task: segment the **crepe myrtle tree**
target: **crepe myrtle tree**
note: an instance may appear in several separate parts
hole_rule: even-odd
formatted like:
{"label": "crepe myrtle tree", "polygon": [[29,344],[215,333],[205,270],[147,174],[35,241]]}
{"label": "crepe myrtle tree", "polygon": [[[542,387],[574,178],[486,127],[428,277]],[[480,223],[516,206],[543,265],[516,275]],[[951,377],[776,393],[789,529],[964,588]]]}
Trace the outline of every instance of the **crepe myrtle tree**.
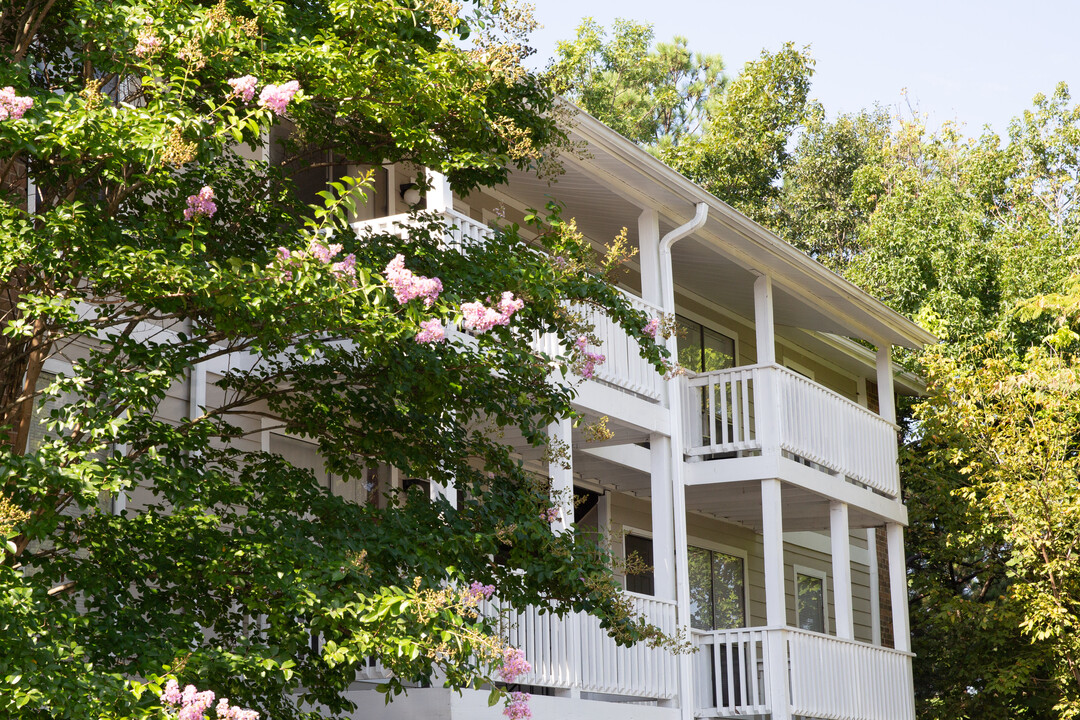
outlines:
{"label": "crepe myrtle tree", "polygon": [[[667,640],[628,611],[597,548],[549,530],[549,492],[495,438],[507,427],[542,445],[548,423],[573,414],[573,387],[555,379],[603,361],[585,349],[590,330],[564,304],[597,305],[640,338],[649,361],[664,366],[655,327],[620,298],[572,222],[537,214],[533,253],[510,225],[482,244],[450,248],[437,218],[418,216],[408,238],[353,232],[348,213],[366,190],[363,176],[333,182],[318,208],[301,203],[289,173],[325,160],[352,165],[403,161],[443,171],[459,191],[501,182],[510,166],[544,168],[564,140],[550,111],[553,97],[521,64],[529,17],[511,4],[328,0],[305,3],[44,0],[0,7],[0,180],[0,541],[0,714],[31,718],[328,716],[352,709],[343,692],[371,656],[393,671],[387,698],[414,682],[442,681],[452,688],[490,686],[514,719],[528,716],[527,697],[499,689],[527,670],[527,658],[502,643],[478,604],[495,592],[506,603],[594,613],[620,641]],[[243,451],[244,440],[269,425],[316,443],[328,473],[379,492],[378,468],[388,466],[459,489],[460,506],[411,496],[361,504],[345,502],[277,453]],[[222,371],[210,402],[179,417],[164,410],[167,394],[211,363]],[[292,128],[279,162],[253,161],[275,123]],[[531,348],[536,333],[554,333],[567,351],[550,357]]]}

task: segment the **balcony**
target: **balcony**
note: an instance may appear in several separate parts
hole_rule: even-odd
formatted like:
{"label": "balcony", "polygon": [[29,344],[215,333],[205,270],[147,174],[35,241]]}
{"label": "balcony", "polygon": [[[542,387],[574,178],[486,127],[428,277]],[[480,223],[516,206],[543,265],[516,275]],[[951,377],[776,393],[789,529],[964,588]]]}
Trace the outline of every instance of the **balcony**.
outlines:
{"label": "balcony", "polygon": [[695,716],[706,718],[728,718],[774,714],[769,698],[776,697],[774,683],[786,684],[791,716],[851,720],[912,720],[914,716],[912,693],[911,654],[794,628],[744,628],[709,632],[692,632],[693,641],[698,650],[694,655]]}
{"label": "balcony", "polygon": [[753,456],[771,448],[783,452],[802,464],[870,488],[890,498],[899,498],[900,489],[897,462],[897,427],[882,417],[788,369],[773,363],[739,367],[691,376],[684,381],[686,397],[685,440],[684,452],[688,458],[702,460]]}
{"label": "balcony", "polygon": [[[589,352],[598,352],[605,355],[606,361],[596,368],[592,379],[654,403],[660,402],[664,392],[664,379],[651,364],[642,359],[637,341],[626,333],[620,326],[604,314],[591,307],[580,305],[568,305],[569,309],[580,314],[592,325],[599,344],[588,348]],[[440,215],[447,228],[443,240],[443,245],[465,252],[472,246],[482,245],[493,232],[490,227],[454,210],[444,210]],[[357,233],[392,234],[407,240],[411,228],[416,225],[415,219],[406,213],[352,224]],[[654,318],[662,315],[659,308],[624,291],[624,296],[634,308]],[[564,353],[551,336],[536,338],[535,349],[554,354]]]}

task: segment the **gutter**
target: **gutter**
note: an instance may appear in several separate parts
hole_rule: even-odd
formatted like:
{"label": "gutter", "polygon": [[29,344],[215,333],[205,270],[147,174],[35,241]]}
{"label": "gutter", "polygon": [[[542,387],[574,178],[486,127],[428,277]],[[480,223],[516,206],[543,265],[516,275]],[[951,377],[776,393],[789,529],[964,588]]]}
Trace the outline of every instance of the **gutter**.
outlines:
{"label": "gutter", "polygon": [[[681,426],[682,416],[683,384],[678,376],[673,375],[668,381],[668,397],[671,462],[671,484],[675,555],[676,598],[678,625],[688,639],[690,611],[685,489],[683,477],[683,432]],[[671,249],[675,243],[702,228],[708,217],[709,207],[707,203],[701,202],[696,205],[695,215],[691,220],[666,234],[659,243],[662,307],[665,315],[673,317],[675,312],[675,301]],[[692,672],[693,668],[691,655],[683,653],[679,658],[680,713],[682,720],[693,720]],[[674,334],[665,341],[671,357],[677,361],[677,338]]]}

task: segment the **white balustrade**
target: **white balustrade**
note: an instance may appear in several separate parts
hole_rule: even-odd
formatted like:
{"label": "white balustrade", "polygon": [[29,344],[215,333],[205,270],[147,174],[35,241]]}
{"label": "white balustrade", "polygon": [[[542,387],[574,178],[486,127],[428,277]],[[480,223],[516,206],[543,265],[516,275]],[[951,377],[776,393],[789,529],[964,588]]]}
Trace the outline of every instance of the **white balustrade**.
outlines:
{"label": "white balustrade", "polygon": [[[752,365],[691,376],[687,379],[688,395],[686,418],[686,453],[695,456],[762,450],[760,429],[768,422],[776,432],[781,449],[830,471],[864,484],[892,497],[899,496],[896,427],[876,414],[792,371],[777,365]],[[760,408],[755,412],[755,389],[770,381],[775,383],[779,413]]]}
{"label": "white balustrade", "polygon": [[790,683],[792,709],[793,715],[841,720],[914,720],[913,685],[910,654],[894,650],[796,629],[790,629],[785,632],[791,672]]}
{"label": "white balustrade", "polygon": [[[675,656],[665,648],[652,648],[642,642],[629,648],[620,646],[600,627],[599,620],[583,612],[569,613],[562,617],[530,607],[521,612],[506,608],[496,599],[482,603],[481,612],[490,617],[499,617],[499,631],[509,644],[522,650],[533,669],[517,681],[521,684],[634,697],[665,699],[674,698],[678,691],[677,666]],[[676,631],[676,603],[628,593],[636,613],[672,637]]]}
{"label": "white balustrade", "polygon": [[[449,210],[443,212],[439,218],[445,227],[441,239],[444,246],[455,248],[465,252],[471,247],[484,244],[492,235],[494,230],[484,224],[456,211]],[[393,235],[406,240],[420,224],[412,214],[398,214],[370,220],[357,222],[351,225],[357,233],[386,234]]]}
{"label": "white balustrade", "polygon": [[[571,310],[580,313],[593,327],[600,345],[587,348],[591,352],[599,352],[605,356],[605,362],[595,367],[594,379],[638,395],[652,401],[658,401],[663,397],[664,383],[662,375],[647,361],[642,358],[638,342],[610,317],[595,308],[582,305],[570,305]],[[443,245],[467,252],[469,247],[481,245],[492,236],[493,229],[456,211],[444,211],[441,218],[446,228],[442,237]],[[418,225],[416,218],[407,213],[354,223],[353,227],[357,233],[389,234],[406,239]],[[645,313],[651,318],[659,318],[662,312],[659,308],[637,297],[623,291],[624,296],[634,308]],[[550,335],[536,339],[536,349],[551,354],[560,354],[564,352]]]}
{"label": "white balustrade", "polygon": [[727,716],[770,713],[770,696],[767,688],[769,631],[759,628],[744,628],[703,633],[695,631],[692,639],[698,650],[694,658],[695,709],[703,716]]}
{"label": "white balustrade", "polygon": [[[660,401],[664,391],[664,379],[654,366],[642,358],[639,343],[616,322],[595,308],[581,305],[572,305],[571,310],[584,316],[585,320],[593,325],[599,345],[586,347],[588,351],[602,353],[605,357],[605,362],[596,366],[593,378],[629,391],[653,401]],[[662,314],[660,308],[626,292],[620,291],[633,307],[653,318],[659,318]]]}
{"label": "white balustrade", "polygon": [[699,649],[694,658],[695,712],[699,717],[728,717],[771,714],[774,698],[770,684],[769,649],[776,643],[782,643],[787,666],[791,716],[838,720],[914,720],[911,654],[794,628],[743,628],[708,632],[693,631],[693,642]]}
{"label": "white balustrade", "polygon": [[[653,648],[642,642],[628,648],[619,645],[600,627],[599,620],[582,612],[579,616],[581,645],[581,675],[580,688],[584,691],[620,695],[666,699],[676,697],[678,690],[678,669],[675,655],[664,648]],[[677,629],[675,603],[635,594],[626,593],[633,603],[635,612],[643,616],[669,636],[674,636]]]}
{"label": "white balustrade", "polygon": [[690,390],[690,398],[686,406],[686,422],[688,450],[690,455],[716,454],[760,449],[753,418],[755,378],[759,378],[762,368],[757,366],[747,366],[688,377],[687,384]]}

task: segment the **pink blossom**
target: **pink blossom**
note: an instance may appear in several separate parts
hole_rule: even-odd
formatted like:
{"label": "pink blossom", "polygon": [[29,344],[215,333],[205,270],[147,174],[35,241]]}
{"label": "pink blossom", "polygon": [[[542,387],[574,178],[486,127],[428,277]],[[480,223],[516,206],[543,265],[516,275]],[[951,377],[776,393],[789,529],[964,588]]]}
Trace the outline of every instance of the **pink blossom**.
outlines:
{"label": "pink blossom", "polygon": [[445,340],[445,332],[439,320],[435,319],[431,319],[420,323],[422,329],[415,337],[416,342],[426,344],[441,342]]}
{"label": "pink blossom", "polygon": [[257,78],[251,75],[245,75],[245,76],[228,80],[228,83],[232,89],[232,94],[240,97],[245,102],[250,102],[253,97],[257,83]]}
{"label": "pink blossom", "polygon": [[179,689],[178,680],[170,678],[167,682],[164,692],[161,694],[160,699],[162,703],[179,704],[181,700],[181,694]]}
{"label": "pink blossom", "polygon": [[517,648],[506,648],[503,653],[502,665],[499,669],[499,673],[502,679],[508,683],[514,683],[521,675],[525,675],[531,671],[531,664],[525,659],[525,655],[523,651]]}
{"label": "pink blossom", "polygon": [[649,320],[642,330],[643,334],[654,339],[658,332],[660,325],[659,319],[655,318]]}
{"label": "pink blossom", "polygon": [[153,28],[149,26],[144,26],[140,31],[137,40],[137,44],[133,51],[135,55],[141,58],[147,57],[157,52],[162,47],[162,41],[156,34]]}
{"label": "pink blossom", "polygon": [[395,297],[399,304],[403,304],[417,297],[423,297],[425,307],[431,307],[443,289],[441,280],[437,278],[431,278],[415,275],[404,266],[404,257],[399,254],[386,266],[384,273],[388,282],[395,292]]}
{"label": "pink blossom", "polygon": [[8,86],[0,89],[0,121],[8,119],[21,119],[25,113],[33,104],[33,98],[25,96],[20,96],[16,95],[13,87]]}
{"label": "pink blossom", "polygon": [[261,92],[259,100],[259,105],[271,109],[275,114],[280,115],[284,114],[286,107],[300,88],[298,81],[292,80],[279,86],[271,84],[266,85]]}
{"label": "pink blossom", "polygon": [[215,214],[217,207],[213,201],[214,195],[212,188],[208,186],[204,186],[198,193],[187,198],[187,207],[184,212],[184,217],[187,222],[202,217],[211,217]]}
{"label": "pink blossom", "polygon": [[464,318],[464,326],[467,331],[484,332],[499,324],[503,324],[503,315],[495,309],[489,308],[480,302],[462,303],[461,308]]}
{"label": "pink blossom", "polygon": [[504,707],[503,714],[510,720],[529,720],[532,716],[529,702],[531,698],[531,694],[520,692],[510,692],[510,702]]}
{"label": "pink blossom", "polygon": [[331,272],[339,279],[348,278],[352,279],[352,282],[355,286],[355,272],[356,258],[355,254],[350,253],[344,257],[341,261],[331,264]]}
{"label": "pink blossom", "polygon": [[554,506],[548,508],[540,513],[540,518],[549,523],[553,523],[558,519],[560,508]]}
{"label": "pink blossom", "polygon": [[607,360],[603,354],[590,352],[586,349],[588,345],[588,338],[583,335],[577,338],[575,345],[581,355],[580,359],[574,363],[574,370],[583,378],[588,379],[593,377],[595,371],[595,367],[604,363]]}
{"label": "pink blossom", "polygon": [[512,292],[504,292],[496,308],[490,308],[479,302],[464,303],[461,307],[464,318],[464,326],[467,331],[485,332],[495,326],[508,324],[513,314],[524,307],[524,301],[514,297]]}
{"label": "pink blossom", "polygon": [[[166,684],[165,690],[160,697],[161,703],[180,707],[176,716],[177,720],[204,720],[206,711],[214,704],[215,694],[211,691],[200,691],[193,685],[187,685],[181,693],[176,679],[170,679]],[[227,698],[221,698],[215,708],[216,717],[220,720],[258,720],[259,716],[258,712],[230,705]]]}
{"label": "pink blossom", "polygon": [[502,316],[503,322],[502,324],[506,324],[515,312],[524,308],[524,301],[520,299],[516,299],[512,293],[507,291],[503,293],[498,304],[498,308]]}
{"label": "pink blossom", "polygon": [[332,244],[328,245],[323,243],[314,237],[309,244],[309,250],[316,259],[325,264],[329,264],[332,258],[339,254],[344,247],[340,244]]}
{"label": "pink blossom", "polygon": [[474,607],[478,605],[481,600],[489,599],[493,593],[495,588],[494,585],[485,585],[475,580],[462,594],[462,599],[464,604],[469,607]]}

